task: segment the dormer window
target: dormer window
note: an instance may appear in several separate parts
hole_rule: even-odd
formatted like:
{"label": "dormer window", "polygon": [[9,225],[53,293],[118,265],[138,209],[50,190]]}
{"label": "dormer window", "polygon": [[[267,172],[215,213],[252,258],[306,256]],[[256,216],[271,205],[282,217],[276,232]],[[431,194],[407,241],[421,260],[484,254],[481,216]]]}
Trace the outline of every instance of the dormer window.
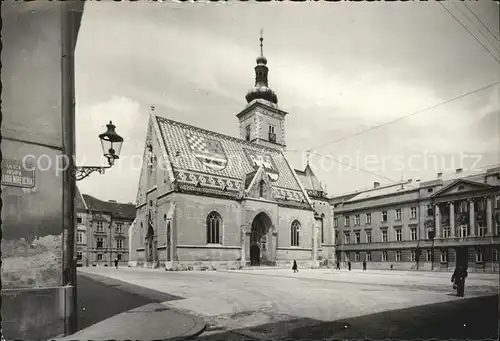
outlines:
{"label": "dormer window", "polygon": [[275,126],[271,125],[269,125],[269,141],[275,143],[276,143],[276,139]]}
{"label": "dormer window", "polygon": [[245,139],[246,141],[250,141],[251,126],[249,125],[248,124],[245,128]]}

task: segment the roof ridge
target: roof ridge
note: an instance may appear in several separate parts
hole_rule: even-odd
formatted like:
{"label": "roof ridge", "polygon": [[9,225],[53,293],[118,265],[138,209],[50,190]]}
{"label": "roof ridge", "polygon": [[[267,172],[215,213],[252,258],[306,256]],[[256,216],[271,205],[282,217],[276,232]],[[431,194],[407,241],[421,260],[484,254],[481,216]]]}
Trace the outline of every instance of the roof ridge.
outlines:
{"label": "roof ridge", "polygon": [[258,144],[242,139],[229,135],[213,131],[188,124],[177,121],[155,114],[154,116],[158,119],[158,118],[165,121],[178,125],[182,127],[191,129],[200,132],[206,133],[220,137],[226,138],[234,141],[242,143],[248,146],[254,146],[261,149],[275,152],[282,153],[282,151],[277,149]]}

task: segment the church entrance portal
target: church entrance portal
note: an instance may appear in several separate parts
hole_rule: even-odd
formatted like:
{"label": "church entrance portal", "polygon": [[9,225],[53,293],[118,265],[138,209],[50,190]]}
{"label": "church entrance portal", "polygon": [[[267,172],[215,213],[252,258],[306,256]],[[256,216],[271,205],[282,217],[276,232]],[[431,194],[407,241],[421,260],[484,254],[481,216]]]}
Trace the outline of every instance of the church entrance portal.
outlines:
{"label": "church entrance portal", "polygon": [[259,213],[254,219],[252,223],[250,239],[250,265],[255,266],[272,263],[273,256],[271,250],[270,242],[272,237],[270,236],[272,223],[269,217],[264,213]]}

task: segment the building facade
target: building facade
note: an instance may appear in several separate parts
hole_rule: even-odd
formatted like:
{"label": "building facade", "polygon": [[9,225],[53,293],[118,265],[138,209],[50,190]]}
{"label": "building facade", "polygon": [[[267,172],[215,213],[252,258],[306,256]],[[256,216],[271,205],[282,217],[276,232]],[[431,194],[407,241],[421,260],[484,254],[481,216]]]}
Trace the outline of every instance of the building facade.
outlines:
{"label": "building facade", "polygon": [[116,257],[119,261],[119,265],[128,265],[128,233],[130,226],[135,218],[136,211],[134,203],[118,203],[115,201],[103,201],[88,195],[82,195],[78,191],[76,203],[77,205],[76,245],[77,266],[114,266],[114,260]]}
{"label": "building facade", "polygon": [[426,182],[409,180],[393,185],[385,186],[375,183],[373,188],[335,197],[330,200],[334,214],[334,227],[337,238],[337,258],[344,263],[350,261],[355,269],[365,260],[369,268],[417,270],[453,270],[458,264],[462,264],[471,271],[499,272],[500,214],[500,166],[478,173],[464,176],[461,169],[457,169],[455,174],[446,177],[440,172],[435,179]]}
{"label": "building facade", "polygon": [[290,266],[294,259],[303,267],[317,267],[321,258],[334,257],[332,233],[323,234],[324,248],[318,246],[319,229],[331,230],[331,211],[327,207],[324,191],[310,168],[302,172],[293,170],[284,154],[285,144],[285,118],[288,113],[279,108],[277,96],[268,85],[267,59],[262,55],[257,58],[255,86],[246,94],[247,106],[237,115],[240,131],[240,139],[177,122],[152,114],[149,123],[137,199],[137,218],[130,230],[130,265],[174,269],[237,268],[255,265]]}

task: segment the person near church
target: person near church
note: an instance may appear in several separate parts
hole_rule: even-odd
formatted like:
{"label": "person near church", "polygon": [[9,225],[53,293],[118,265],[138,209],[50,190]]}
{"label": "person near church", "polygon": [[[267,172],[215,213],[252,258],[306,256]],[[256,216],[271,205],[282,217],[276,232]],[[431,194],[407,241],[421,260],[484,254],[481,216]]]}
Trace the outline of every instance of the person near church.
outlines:
{"label": "person near church", "polygon": [[339,270],[340,270],[340,262],[338,259],[336,262],[336,269]]}
{"label": "person near church", "polygon": [[114,264],[117,269],[118,269],[118,258],[115,258],[114,260]]}
{"label": "person near church", "polygon": [[295,259],[293,262],[293,264],[292,269],[294,273],[298,272],[298,267]]}
{"label": "person near church", "polygon": [[367,267],[366,261],[363,261],[363,265],[362,263],[363,267],[363,271],[366,271],[366,265]]}
{"label": "person near church", "polygon": [[348,261],[348,270],[351,271],[351,263],[352,262]]}
{"label": "person near church", "polygon": [[453,287],[456,288],[458,297],[464,297],[464,293],[465,279],[468,275],[467,270],[462,266],[464,265],[459,265],[455,270],[451,278],[451,282],[454,283]]}

